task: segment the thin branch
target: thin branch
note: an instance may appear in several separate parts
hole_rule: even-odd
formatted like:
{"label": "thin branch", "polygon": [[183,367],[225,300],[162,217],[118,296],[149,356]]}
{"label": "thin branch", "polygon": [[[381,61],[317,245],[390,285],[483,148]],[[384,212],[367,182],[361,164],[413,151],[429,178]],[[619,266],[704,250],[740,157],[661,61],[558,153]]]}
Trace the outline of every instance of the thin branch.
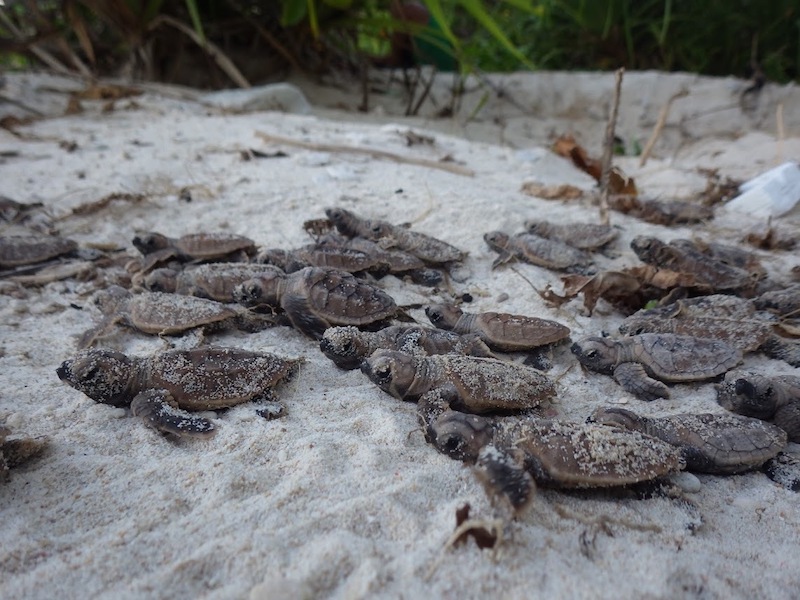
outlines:
{"label": "thin branch", "polygon": [[373,158],[389,160],[395,162],[436,169],[472,178],[476,174],[473,170],[453,164],[409,157],[381,150],[352,146],[334,144],[314,143],[277,136],[256,131],[254,135],[269,143],[283,144],[315,151],[341,153],[349,153],[369,156]]}
{"label": "thin branch", "polygon": [[657,140],[666,123],[671,106],[675,100],[687,96],[689,92],[686,88],[682,89],[670,97],[660,111],[656,124],[651,135],[646,144],[644,149],[641,154],[639,166],[644,167]]}
{"label": "thin branch", "polygon": [[208,40],[203,38],[190,27],[178,20],[166,15],[160,15],[149,25],[149,30],[153,30],[162,24],[168,25],[180,31],[195,42],[199,46],[212,58],[223,72],[237,85],[242,88],[249,89],[251,85],[238,69],[232,61],[224,54],[220,48]]}
{"label": "thin branch", "polygon": [[[43,63],[58,73],[71,75],[73,72],[51,55],[43,49],[39,48],[37,44],[33,43],[29,46],[30,52]],[[0,20],[15,37],[18,40],[23,40],[24,36],[21,32],[8,17],[5,11],[0,10]]]}
{"label": "thin branch", "polygon": [[609,224],[609,205],[608,201],[609,191],[609,184],[612,162],[615,131],[620,99],[622,81],[624,73],[624,68],[620,68],[615,73],[615,89],[608,122],[605,135],[602,160],[601,163],[602,168],[600,184],[601,188],[600,199],[600,220],[602,224]]}

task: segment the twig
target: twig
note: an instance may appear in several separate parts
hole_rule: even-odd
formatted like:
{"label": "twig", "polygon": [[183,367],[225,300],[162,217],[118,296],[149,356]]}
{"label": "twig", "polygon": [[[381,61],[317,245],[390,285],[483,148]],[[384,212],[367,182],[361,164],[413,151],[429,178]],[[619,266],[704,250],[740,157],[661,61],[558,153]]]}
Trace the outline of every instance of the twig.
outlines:
{"label": "twig", "polygon": [[652,133],[645,146],[641,154],[639,166],[644,167],[657,140],[666,123],[672,103],[679,98],[686,97],[689,93],[686,88],[682,88],[681,90],[671,96],[664,105],[660,112],[655,126]]}
{"label": "twig", "polygon": [[[434,67],[429,79],[424,85],[422,93],[417,101],[414,105],[409,116],[417,116],[420,109],[422,105],[428,96],[437,74],[435,67]],[[420,71],[418,76],[422,77],[422,72]]]}
{"label": "twig", "polygon": [[607,125],[604,142],[600,185],[601,185],[600,204],[600,222],[606,226],[609,222],[609,205],[608,201],[609,191],[609,184],[613,151],[615,130],[618,113],[621,91],[622,80],[624,72],[624,68],[620,68],[615,73],[615,89],[609,119]]}
{"label": "twig", "polygon": [[208,55],[233,82],[240,87],[247,89],[251,88],[250,84],[230,59],[224,54],[220,48],[208,40],[202,38],[190,27],[178,20],[166,15],[160,15],[150,24],[149,29],[153,30],[162,24],[168,25],[182,32],[204,50]]}
{"label": "twig", "polygon": [[269,143],[283,144],[315,151],[358,154],[369,156],[373,158],[389,160],[400,163],[408,164],[441,170],[471,178],[476,174],[473,170],[453,164],[409,157],[381,150],[352,146],[333,144],[321,144],[292,139],[256,131],[254,135]]}

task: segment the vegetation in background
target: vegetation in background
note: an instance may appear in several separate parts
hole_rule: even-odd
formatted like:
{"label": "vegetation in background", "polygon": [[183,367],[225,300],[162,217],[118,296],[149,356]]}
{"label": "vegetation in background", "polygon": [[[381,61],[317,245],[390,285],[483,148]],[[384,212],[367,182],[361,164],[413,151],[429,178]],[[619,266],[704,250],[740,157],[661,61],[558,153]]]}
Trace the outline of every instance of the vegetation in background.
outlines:
{"label": "vegetation in background", "polygon": [[391,9],[392,0],[7,0],[0,8],[0,67],[13,68],[41,65],[87,74],[121,74],[208,87],[222,87],[280,79],[290,68],[316,74],[331,70],[358,73],[374,58],[389,53],[393,35],[405,34],[437,64],[462,70],[501,71],[528,69],[645,69],[682,70],[717,75],[749,76],[754,69],[771,81],[800,80],[800,4],[795,0],[572,0],[421,0],[431,17],[427,23],[398,19]]}

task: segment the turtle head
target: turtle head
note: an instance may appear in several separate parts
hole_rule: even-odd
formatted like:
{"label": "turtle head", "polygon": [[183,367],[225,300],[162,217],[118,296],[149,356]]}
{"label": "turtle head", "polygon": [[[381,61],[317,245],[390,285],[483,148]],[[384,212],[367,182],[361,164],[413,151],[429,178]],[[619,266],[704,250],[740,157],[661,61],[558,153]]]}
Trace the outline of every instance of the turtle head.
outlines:
{"label": "turtle head", "polygon": [[428,428],[428,434],[431,438],[430,442],[435,446],[438,451],[454,459],[471,463],[475,462],[481,449],[492,441],[493,429],[490,419],[476,415],[472,415],[456,411],[447,410],[433,421]]}
{"label": "turtle head", "polygon": [[266,306],[275,307],[279,306],[284,286],[284,278],[283,274],[276,270],[275,272],[267,272],[258,277],[247,280],[235,287],[233,291],[233,297],[236,302],[246,307]]}
{"label": "turtle head", "polygon": [[154,270],[145,277],[144,282],[144,286],[148,291],[157,292],[172,293],[176,291],[178,273],[175,269],[167,268],[160,268]]}
{"label": "turtle head", "polygon": [[167,237],[161,234],[153,232],[142,232],[134,237],[132,241],[133,244],[144,256],[160,250],[167,248],[171,245],[171,240]]}
{"label": "turtle head", "polygon": [[483,235],[484,240],[489,247],[496,252],[500,252],[504,251],[508,244],[509,240],[509,236],[501,231],[491,231]]}
{"label": "turtle head", "polygon": [[593,412],[587,419],[587,423],[596,423],[631,430],[637,430],[639,427],[640,417],[631,411],[616,407],[602,407]]}
{"label": "turtle head", "polygon": [[361,363],[361,371],[374,383],[384,391],[399,399],[403,400],[407,398],[416,379],[416,361],[414,356],[399,351],[387,350],[378,350]]}
{"label": "turtle head", "polygon": [[355,237],[360,235],[357,224],[361,221],[356,215],[342,208],[335,207],[325,209],[325,213],[328,219],[342,235],[350,237]]}
{"label": "turtle head", "polygon": [[458,320],[463,314],[460,308],[454,305],[448,304],[436,304],[425,307],[425,313],[433,325],[440,329],[451,330],[454,328]]}
{"label": "turtle head", "polygon": [[132,399],[130,389],[133,378],[133,361],[125,355],[119,352],[102,349],[80,351],[74,358],[64,361],[56,371],[59,378],[96,401],[120,407],[129,405]]}
{"label": "turtle head", "polygon": [[362,339],[362,332],[352,325],[345,327],[331,327],[325,331],[320,341],[320,350],[341,369],[350,370],[358,368],[361,364],[365,356],[369,355],[369,349]]}
{"label": "turtle head", "polygon": [[757,374],[740,371],[735,371],[728,374],[723,383],[717,386],[717,402],[724,408],[741,415],[764,419],[768,419],[772,417],[778,407],[778,395],[772,382],[769,378]]}
{"label": "turtle head", "polygon": [[571,347],[572,354],[575,354],[580,363],[591,370],[611,375],[617,363],[617,342],[611,339],[601,337],[593,336],[574,343]]}
{"label": "turtle head", "polygon": [[104,315],[110,315],[124,311],[132,296],[130,292],[121,286],[117,285],[112,285],[97,292],[93,298],[93,302]]}

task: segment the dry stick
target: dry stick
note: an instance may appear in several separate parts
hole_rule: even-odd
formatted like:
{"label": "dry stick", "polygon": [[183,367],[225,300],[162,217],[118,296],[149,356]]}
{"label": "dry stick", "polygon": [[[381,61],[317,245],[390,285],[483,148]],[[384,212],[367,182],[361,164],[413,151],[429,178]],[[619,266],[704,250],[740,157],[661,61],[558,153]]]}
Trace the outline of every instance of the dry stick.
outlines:
{"label": "dry stick", "polygon": [[608,201],[609,191],[609,184],[613,151],[615,129],[618,113],[621,91],[622,80],[624,72],[624,68],[620,68],[615,73],[615,90],[611,109],[605,135],[603,153],[601,165],[602,165],[601,173],[600,216],[601,223],[605,225],[609,225],[609,205]]}
{"label": "dry stick", "polygon": [[[55,71],[62,74],[72,74],[72,71],[47,52],[38,47],[35,43],[29,46],[30,51],[43,63]],[[14,36],[17,40],[21,40],[25,37],[22,33],[6,15],[4,11],[0,10],[0,20],[3,24]]]}
{"label": "dry stick", "polygon": [[662,108],[659,114],[656,125],[641,154],[639,166],[644,167],[660,134],[664,127],[670,111],[672,103],[678,99],[687,96],[689,92],[686,88],[682,88],[681,90],[671,96]]}
{"label": "dry stick", "polygon": [[161,15],[152,21],[152,23],[148,29],[152,31],[162,24],[168,25],[182,32],[199,46],[213,59],[223,72],[225,72],[233,82],[240,87],[247,89],[251,88],[250,84],[233,63],[222,51],[219,47],[206,39],[202,39],[193,29],[180,21],[171,17],[165,15]]}
{"label": "dry stick", "polygon": [[256,131],[255,135],[265,141],[271,143],[283,144],[315,151],[327,152],[360,154],[369,156],[373,158],[390,160],[395,162],[442,170],[459,175],[470,177],[475,175],[475,171],[457,165],[404,156],[385,151],[375,149],[343,145],[306,142]]}

